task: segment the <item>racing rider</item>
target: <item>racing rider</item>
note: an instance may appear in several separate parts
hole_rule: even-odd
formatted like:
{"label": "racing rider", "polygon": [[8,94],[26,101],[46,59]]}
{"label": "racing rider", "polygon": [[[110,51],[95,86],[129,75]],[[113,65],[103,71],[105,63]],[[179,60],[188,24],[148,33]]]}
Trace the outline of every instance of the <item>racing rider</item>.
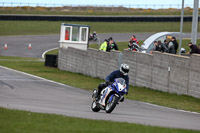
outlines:
{"label": "racing rider", "polygon": [[[123,78],[125,80],[126,84],[126,87],[128,91],[129,85],[129,78],[128,74],[129,70],[129,66],[126,64],[121,64],[120,69],[118,70],[116,70],[111,73],[106,78],[106,83],[101,83],[98,87],[98,94],[96,96],[97,99],[99,97],[102,90],[109,85],[111,85],[114,81],[114,79],[119,78]],[[128,95],[128,92],[127,93]],[[123,99],[122,100],[123,102]]]}

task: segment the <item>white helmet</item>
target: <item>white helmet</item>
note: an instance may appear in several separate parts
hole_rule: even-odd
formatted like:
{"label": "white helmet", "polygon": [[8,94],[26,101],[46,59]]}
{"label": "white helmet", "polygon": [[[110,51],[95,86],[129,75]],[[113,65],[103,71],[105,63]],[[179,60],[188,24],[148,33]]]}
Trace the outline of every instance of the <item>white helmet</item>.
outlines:
{"label": "white helmet", "polygon": [[127,75],[129,71],[129,66],[126,64],[121,64],[120,69],[120,71],[123,75]]}

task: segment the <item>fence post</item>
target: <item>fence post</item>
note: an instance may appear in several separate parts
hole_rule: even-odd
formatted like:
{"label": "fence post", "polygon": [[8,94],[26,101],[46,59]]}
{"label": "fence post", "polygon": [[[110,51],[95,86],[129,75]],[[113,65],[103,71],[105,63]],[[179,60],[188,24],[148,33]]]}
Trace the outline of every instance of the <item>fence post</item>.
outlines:
{"label": "fence post", "polygon": [[120,68],[120,67],[123,62],[123,55],[121,51],[118,55],[118,68]]}

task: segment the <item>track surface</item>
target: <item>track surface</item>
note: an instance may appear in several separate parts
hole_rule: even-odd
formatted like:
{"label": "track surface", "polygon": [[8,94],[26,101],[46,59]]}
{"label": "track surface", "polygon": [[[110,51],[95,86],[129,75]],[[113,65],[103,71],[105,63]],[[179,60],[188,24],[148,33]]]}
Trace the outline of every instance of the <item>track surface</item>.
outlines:
{"label": "track surface", "polygon": [[[90,108],[92,99],[91,98],[91,92],[53,82],[21,73],[1,67],[0,68],[0,106],[13,109],[27,110],[36,112],[53,113],[76,117],[95,119],[107,120],[127,122],[134,123],[138,123],[148,125],[153,125],[165,127],[181,128],[192,129],[200,130],[200,114],[181,111],[173,109],[158,106],[136,101],[127,100],[126,99],[124,103],[120,103],[116,108],[111,114],[107,114],[103,111],[96,113],[92,112]],[[4,37],[0,37],[0,43],[4,42],[8,43],[8,50],[4,50],[1,44],[0,53],[2,55],[11,56],[32,57],[36,57],[41,58],[42,53],[46,50],[52,48],[60,46],[58,45],[59,35],[47,35],[45,36],[22,36]],[[131,34],[99,34],[100,38],[107,38],[112,36],[115,41],[127,41]],[[152,34],[150,33],[146,34],[136,34],[139,40],[143,40]],[[28,44],[30,41],[32,44],[32,50],[28,50]]]}
{"label": "track surface", "polygon": [[[59,42],[58,44],[59,39],[59,35],[34,35],[32,36],[16,36],[0,37],[0,55],[11,56],[28,57],[41,58],[43,52],[47,50],[52,48],[59,47]],[[100,42],[101,42],[105,39],[110,38],[108,37],[113,37],[113,39],[117,42],[122,42],[127,41],[127,45],[129,39],[132,34],[128,33],[114,33],[110,34],[106,33],[107,34],[99,34]],[[140,40],[144,40],[154,33],[138,33],[136,34],[135,34],[139,41]],[[192,36],[188,33],[187,33],[182,37],[186,38],[190,38]],[[28,50],[28,44],[31,43],[32,45],[32,50]],[[4,50],[4,44],[7,43],[8,47],[8,49],[6,50]],[[200,34],[198,34],[198,38],[200,38]],[[93,43],[95,42],[90,42]]]}
{"label": "track surface", "polygon": [[155,125],[165,127],[173,127],[180,128],[193,129],[200,130],[200,125],[199,127],[200,119],[200,115],[194,113],[184,112],[173,109],[162,107],[157,106],[135,101],[126,100],[122,103],[119,104],[111,114],[106,114],[103,110],[98,113],[92,112],[90,108],[92,99],[91,96],[91,92],[68,86],[56,83],[43,79],[31,76],[25,74],[10,70],[0,67],[0,74],[1,72],[0,81],[0,106],[8,108],[20,109],[32,111],[36,112],[53,113],[76,117],[107,120],[127,122],[134,123],[138,123],[148,125]]}

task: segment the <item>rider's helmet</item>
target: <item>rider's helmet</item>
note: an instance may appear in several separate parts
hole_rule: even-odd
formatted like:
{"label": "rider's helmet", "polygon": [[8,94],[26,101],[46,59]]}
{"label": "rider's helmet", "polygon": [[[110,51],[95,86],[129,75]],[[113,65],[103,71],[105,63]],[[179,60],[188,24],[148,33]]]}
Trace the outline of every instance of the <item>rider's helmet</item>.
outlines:
{"label": "rider's helmet", "polygon": [[121,64],[120,68],[120,72],[124,75],[128,75],[129,70],[129,66],[126,64]]}
{"label": "rider's helmet", "polygon": [[96,34],[96,31],[92,32]]}

